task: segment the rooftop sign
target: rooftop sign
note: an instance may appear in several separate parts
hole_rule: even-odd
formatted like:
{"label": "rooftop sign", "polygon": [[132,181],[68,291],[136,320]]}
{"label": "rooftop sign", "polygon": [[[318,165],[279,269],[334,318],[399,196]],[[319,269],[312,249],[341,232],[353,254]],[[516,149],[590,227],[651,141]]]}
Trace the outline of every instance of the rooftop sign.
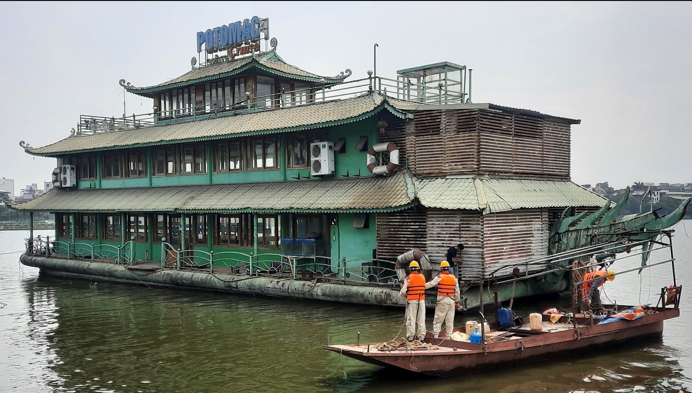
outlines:
{"label": "rooftop sign", "polygon": [[224,50],[229,49],[234,46],[240,46],[245,43],[255,42],[260,40],[260,33],[264,32],[264,40],[268,39],[269,24],[268,18],[262,19],[254,15],[252,18],[239,21],[204,31],[197,32],[197,53],[202,51],[203,44],[207,53],[213,53]]}

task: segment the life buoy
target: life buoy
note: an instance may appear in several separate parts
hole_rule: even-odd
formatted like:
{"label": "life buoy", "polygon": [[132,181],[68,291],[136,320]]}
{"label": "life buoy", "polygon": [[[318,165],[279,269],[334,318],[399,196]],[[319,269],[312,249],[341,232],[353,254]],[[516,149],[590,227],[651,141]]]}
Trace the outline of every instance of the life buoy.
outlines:
{"label": "life buoy", "polygon": [[[375,175],[391,175],[399,165],[399,149],[391,142],[384,142],[373,145],[367,152],[367,167],[370,172]],[[382,152],[389,152],[389,164],[376,166],[376,154]]]}

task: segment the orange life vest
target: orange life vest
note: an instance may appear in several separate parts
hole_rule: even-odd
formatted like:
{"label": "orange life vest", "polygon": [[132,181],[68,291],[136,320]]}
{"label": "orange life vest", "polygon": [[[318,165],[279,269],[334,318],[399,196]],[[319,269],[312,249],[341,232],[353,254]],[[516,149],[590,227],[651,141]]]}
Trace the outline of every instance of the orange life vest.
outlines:
{"label": "orange life vest", "polygon": [[[584,280],[590,280],[594,279],[598,277],[604,278],[608,273],[606,272],[608,271],[599,270],[598,271],[587,273],[584,276]],[[584,288],[588,291],[590,290],[594,283],[594,281],[588,281],[583,283]],[[603,285],[604,281],[603,279],[602,279],[599,285]]]}
{"label": "orange life vest", "polygon": [[440,281],[438,284],[438,295],[442,296],[455,297],[456,278],[448,272],[443,272],[440,276]]}
{"label": "orange life vest", "polygon": [[425,300],[425,277],[417,272],[410,275],[405,279],[409,281],[407,289],[407,300]]}

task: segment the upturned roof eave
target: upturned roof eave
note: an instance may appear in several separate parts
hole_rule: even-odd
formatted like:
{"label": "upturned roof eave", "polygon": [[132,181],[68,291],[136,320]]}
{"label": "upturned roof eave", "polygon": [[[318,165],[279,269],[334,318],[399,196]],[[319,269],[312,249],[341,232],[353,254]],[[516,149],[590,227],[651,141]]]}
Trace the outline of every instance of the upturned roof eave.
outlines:
{"label": "upturned roof eave", "polygon": [[[289,79],[299,80],[308,82],[319,83],[323,78],[326,84],[337,84],[342,83],[347,76],[342,78],[328,77],[316,75],[313,77],[288,73],[268,67],[261,63],[257,59],[253,59],[251,62],[236,69],[221,73],[204,77],[192,79],[180,82],[176,82],[168,84],[165,83],[147,87],[123,86],[127,92],[152,99],[156,93],[167,90],[184,86],[197,84],[215,80],[222,79],[240,74],[245,73],[254,68],[271,74]],[[179,78],[187,74],[187,73],[177,77]]]}

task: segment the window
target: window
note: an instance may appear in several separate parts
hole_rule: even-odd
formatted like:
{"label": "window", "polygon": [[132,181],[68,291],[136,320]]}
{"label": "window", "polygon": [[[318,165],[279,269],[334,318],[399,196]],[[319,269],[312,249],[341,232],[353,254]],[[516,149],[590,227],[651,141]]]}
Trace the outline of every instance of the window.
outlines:
{"label": "window", "polygon": [[180,216],[176,216],[170,215],[172,216],[168,216],[168,225],[167,230],[169,238],[167,238],[169,243],[173,245],[180,246],[181,244],[181,234],[182,236],[181,227],[181,220]]}
{"label": "window", "polygon": [[368,213],[356,213],[353,220],[352,224],[352,228],[365,229],[369,228],[369,218]]}
{"label": "window", "polygon": [[193,215],[193,225],[195,233],[194,234],[194,243],[201,245],[207,245],[207,237],[206,216],[202,214],[198,215]]}
{"label": "window", "polygon": [[195,87],[185,87],[187,88],[182,88],[164,92],[159,95],[160,103],[160,107],[159,114],[161,118],[170,118],[185,115],[191,115],[193,111],[193,107],[195,104]]}
{"label": "window", "polygon": [[206,173],[206,157],[204,144],[195,144],[193,145],[184,145],[181,150],[182,151],[181,158],[181,173]]}
{"label": "window", "polygon": [[368,137],[366,136],[361,136],[356,146],[356,149],[360,151],[367,151],[368,149]]}
{"label": "window", "polygon": [[295,101],[296,105],[300,105],[308,103],[309,91],[310,93],[309,85],[300,83],[296,83],[295,86]]}
{"label": "window", "polygon": [[58,237],[71,237],[71,226],[72,218],[70,214],[58,214]]}
{"label": "window", "polygon": [[103,230],[103,238],[106,240],[121,240],[121,219],[120,215],[104,215]]}
{"label": "window", "polygon": [[136,242],[144,242],[148,241],[147,233],[147,229],[146,216],[142,215],[128,215],[128,239],[131,239],[133,235]]}
{"label": "window", "polygon": [[92,180],[97,178],[97,170],[96,155],[84,155],[79,158],[78,163],[79,180]]}
{"label": "window", "polygon": [[219,143],[216,150],[215,170],[219,172],[236,171],[241,170],[241,141],[229,142],[224,141]]}
{"label": "window", "polygon": [[257,108],[274,108],[273,102],[275,98],[274,94],[275,92],[275,83],[274,78],[272,78],[261,76],[257,76]]}
{"label": "window", "polygon": [[306,167],[310,165],[308,152],[309,150],[310,143],[320,140],[321,136],[320,132],[313,132],[311,133],[298,133],[290,134],[287,140],[287,167],[291,168],[302,167]]}
{"label": "window", "polygon": [[315,214],[313,215],[294,215],[293,229],[294,237],[299,239],[312,238],[321,238],[323,234],[322,227],[322,219],[321,215]]}
{"label": "window", "polygon": [[154,221],[155,229],[155,233],[154,242],[157,243],[161,242],[163,238],[166,238],[166,242],[171,240],[167,238],[168,217],[167,215],[157,214],[155,217],[155,223]]}
{"label": "window", "polygon": [[241,215],[224,215],[220,214],[217,215],[216,230],[216,245],[230,246],[234,245],[238,246],[241,245]]}
{"label": "window", "polygon": [[292,93],[291,89],[291,85],[286,83],[282,83],[281,86],[281,104],[280,102],[281,107],[288,107],[293,105]]}
{"label": "window", "polygon": [[269,216],[258,216],[258,226],[257,224],[258,232],[258,247],[278,247],[277,236],[278,220],[278,216],[274,215]]}
{"label": "window", "polygon": [[250,146],[251,167],[255,169],[272,168],[276,168],[276,143],[274,138],[258,138],[256,139],[251,139]]}
{"label": "window", "polygon": [[76,236],[77,238],[86,239],[96,239],[97,235],[96,230],[96,214],[77,214],[77,220],[78,226]]}
{"label": "window", "polygon": [[244,104],[247,98],[245,94],[245,78],[238,78],[233,81],[234,87],[234,105]]}
{"label": "window", "polygon": [[121,154],[117,152],[108,152],[103,154],[103,167],[104,169],[103,178],[121,178]]}
{"label": "window", "polygon": [[127,153],[128,160],[127,163],[127,169],[124,176],[131,178],[138,178],[147,176],[146,165],[146,153],[142,150],[135,150]]}

